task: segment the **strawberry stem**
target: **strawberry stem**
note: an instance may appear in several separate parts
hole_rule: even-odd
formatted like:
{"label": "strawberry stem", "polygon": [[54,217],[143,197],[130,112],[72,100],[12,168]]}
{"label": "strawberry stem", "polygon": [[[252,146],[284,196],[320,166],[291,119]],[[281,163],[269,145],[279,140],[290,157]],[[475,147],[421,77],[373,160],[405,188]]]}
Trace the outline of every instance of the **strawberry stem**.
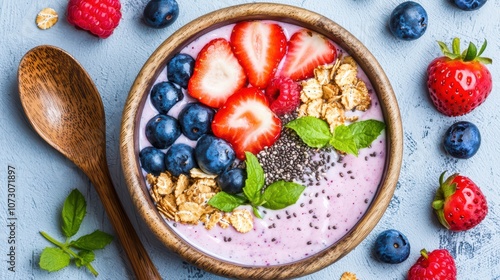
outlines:
{"label": "strawberry stem", "polygon": [[474,43],[470,42],[468,48],[462,52],[460,50],[460,39],[456,37],[452,41],[452,49],[451,51],[445,43],[438,41],[438,44],[443,54],[447,57],[453,60],[458,59],[466,62],[470,62],[475,61],[485,64],[491,64],[493,59],[485,57],[480,57],[485,50],[487,46],[487,41],[486,38],[479,51]]}

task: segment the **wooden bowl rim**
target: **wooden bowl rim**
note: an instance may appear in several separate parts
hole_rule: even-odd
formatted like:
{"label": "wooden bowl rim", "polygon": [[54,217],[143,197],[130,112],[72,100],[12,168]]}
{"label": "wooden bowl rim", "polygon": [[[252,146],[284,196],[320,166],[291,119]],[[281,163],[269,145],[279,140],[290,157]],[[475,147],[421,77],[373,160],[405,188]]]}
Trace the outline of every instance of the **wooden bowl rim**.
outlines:
{"label": "wooden bowl rim", "polygon": [[[363,240],[375,226],[383,215],[393,195],[399,175],[402,159],[402,126],[399,109],[395,95],[388,79],[379,63],[363,44],[350,33],[332,20],[314,12],[298,7],[282,4],[260,3],[252,3],[233,6],[217,10],[195,19],[175,32],[158,47],[143,66],[132,86],[124,108],[120,138],[120,150],[122,166],[127,186],[137,211],[160,241],[187,261],[209,272],[229,277],[253,279],[278,279],[299,277],[315,272],[333,263],[347,254]],[[143,178],[139,164],[137,139],[140,116],[142,112],[141,106],[160,72],[165,66],[168,59],[188,43],[201,34],[220,26],[240,21],[253,19],[271,19],[303,26],[327,36],[353,56],[371,81],[382,108],[386,124],[387,144],[387,155],[385,173],[376,195],[369,208],[353,229],[337,243],[311,257],[295,262],[282,265],[252,267],[226,262],[206,254],[191,246],[170,229],[158,212],[153,204]]]}

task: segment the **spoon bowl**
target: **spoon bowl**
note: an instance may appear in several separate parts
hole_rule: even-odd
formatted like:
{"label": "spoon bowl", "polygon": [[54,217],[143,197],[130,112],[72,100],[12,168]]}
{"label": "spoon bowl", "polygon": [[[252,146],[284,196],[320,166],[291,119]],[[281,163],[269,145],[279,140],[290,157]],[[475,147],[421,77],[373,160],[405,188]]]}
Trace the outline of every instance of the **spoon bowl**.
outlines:
{"label": "spoon bowl", "polygon": [[106,147],[105,116],[102,102],[99,92],[86,71],[74,58],[63,50],[52,46],[44,45],[33,48],[22,59],[19,66],[18,75],[20,100],[24,111],[30,123],[36,132],[49,144],[77,165],[91,180],[101,200],[118,237],[127,255],[133,270],[137,279],[161,279],[160,275],[150,259],[125,212],[111,180],[106,159]]}

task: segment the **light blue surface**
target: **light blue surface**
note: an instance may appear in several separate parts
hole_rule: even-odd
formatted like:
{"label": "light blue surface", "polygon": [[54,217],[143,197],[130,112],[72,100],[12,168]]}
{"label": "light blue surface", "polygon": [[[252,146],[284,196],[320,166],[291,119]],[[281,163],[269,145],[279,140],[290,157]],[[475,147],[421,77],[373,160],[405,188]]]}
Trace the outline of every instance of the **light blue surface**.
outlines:
{"label": "light blue surface", "polygon": [[[311,280],[338,279],[344,271],[355,272],[360,279],[404,279],[409,268],[417,258],[421,248],[448,248],[456,259],[459,279],[500,279],[500,221],[499,217],[500,179],[498,168],[500,128],[500,94],[497,87],[500,82],[500,0],[490,0],[482,9],[472,12],[461,11],[447,1],[419,1],[427,10],[429,17],[429,27],[421,39],[410,42],[396,40],[388,31],[387,22],[392,9],[404,1],[388,0],[383,1],[351,0],[321,1],[294,0],[290,1],[268,1],[300,6],[327,16],[344,27],[364,43],[379,61],[393,85],[400,107],[404,130],[404,156],[400,179],[395,194],[387,211],[372,233],[354,250],[341,260],[321,271],[302,278]],[[117,190],[141,238],[164,279],[222,279],[185,263],[161,244],[137,215],[128,195],[121,170],[119,154],[119,137],[122,109],[132,83],[144,63],[158,45],[177,29],[203,14],[231,5],[256,1],[205,0],[179,1],[180,15],[176,22],[167,29],[157,30],[146,27],[141,21],[142,10],[147,0],[122,0],[122,21],[111,37],[103,41],[69,25],[65,17],[66,0],[1,0],[0,5],[0,130],[0,279],[94,279],[88,271],[73,266],[51,274],[38,269],[39,254],[49,244],[38,233],[41,229],[58,238],[62,238],[59,228],[59,214],[62,202],[73,188],[78,188],[88,201],[88,213],[80,231],[81,235],[98,229],[113,232],[95,191],[83,173],[39,138],[26,121],[19,100],[17,88],[17,67],[22,56],[30,49],[38,45],[49,44],[63,48],[75,57],[86,68],[101,93],[106,110],[108,161]],[[471,41],[479,45],[487,37],[489,46],[484,55],[493,58],[494,63],[489,67],[494,80],[493,92],[483,105],[468,115],[455,118],[446,117],[438,113],[431,104],[425,88],[425,71],[428,64],[439,52],[436,40],[449,42],[455,36],[461,37],[465,43]],[[443,170],[462,173],[471,178],[481,187],[489,202],[490,212],[482,224],[468,232],[450,233],[439,226],[430,208],[439,175]],[[456,160],[446,155],[440,145],[443,134],[450,125],[459,120],[467,120],[475,123],[481,131],[483,142],[479,152],[470,160]],[[386,265],[375,260],[371,253],[371,247],[378,233],[389,228],[395,228],[406,234],[413,249],[408,260],[399,265]],[[98,279],[129,279],[131,274],[118,241],[96,253],[95,269],[100,272]],[[9,237],[11,233],[7,221],[8,167],[15,167],[15,272],[9,271]],[[36,14],[44,7],[52,7],[60,14],[60,20],[52,29],[41,31],[35,25]]]}

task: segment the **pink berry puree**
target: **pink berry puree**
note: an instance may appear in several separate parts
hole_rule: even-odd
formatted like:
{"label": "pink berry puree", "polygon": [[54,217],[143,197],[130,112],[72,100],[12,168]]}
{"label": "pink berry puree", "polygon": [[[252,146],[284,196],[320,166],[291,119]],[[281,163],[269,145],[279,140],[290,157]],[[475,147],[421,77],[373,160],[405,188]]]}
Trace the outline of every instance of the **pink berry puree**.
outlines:
{"label": "pink berry puree", "polygon": [[[205,229],[201,223],[196,226],[180,224],[172,221],[166,221],[176,233],[201,251],[226,261],[243,265],[264,266],[287,264],[313,255],[333,245],[345,236],[363,216],[369,207],[376,193],[383,176],[386,162],[386,136],[384,131],[369,147],[360,150],[357,157],[350,155],[340,156],[334,151],[329,153],[328,167],[321,178],[309,178],[305,175],[301,183],[307,187],[297,203],[282,210],[274,210],[260,209],[264,214],[263,219],[254,218],[254,230],[244,234],[237,232],[232,228],[223,229],[217,226],[210,230]],[[221,37],[229,40],[233,25],[228,25],[205,34],[186,46],[181,52],[196,57],[201,48],[212,39]],[[367,111],[354,113],[362,120],[370,119],[383,120],[383,114],[377,97],[370,82],[362,70],[358,69],[359,73],[358,77],[365,82],[370,93],[372,101],[371,107]],[[150,145],[144,134],[145,126],[148,120],[158,113],[150,103],[148,97],[141,120],[140,149]],[[175,117],[184,104],[193,100],[188,97],[184,88],[185,98],[168,113]],[[279,22],[288,38],[301,27]],[[167,81],[165,68],[158,77],[157,82]],[[176,141],[195,145],[193,141],[182,136]],[[336,43],[338,54],[346,53]]]}

